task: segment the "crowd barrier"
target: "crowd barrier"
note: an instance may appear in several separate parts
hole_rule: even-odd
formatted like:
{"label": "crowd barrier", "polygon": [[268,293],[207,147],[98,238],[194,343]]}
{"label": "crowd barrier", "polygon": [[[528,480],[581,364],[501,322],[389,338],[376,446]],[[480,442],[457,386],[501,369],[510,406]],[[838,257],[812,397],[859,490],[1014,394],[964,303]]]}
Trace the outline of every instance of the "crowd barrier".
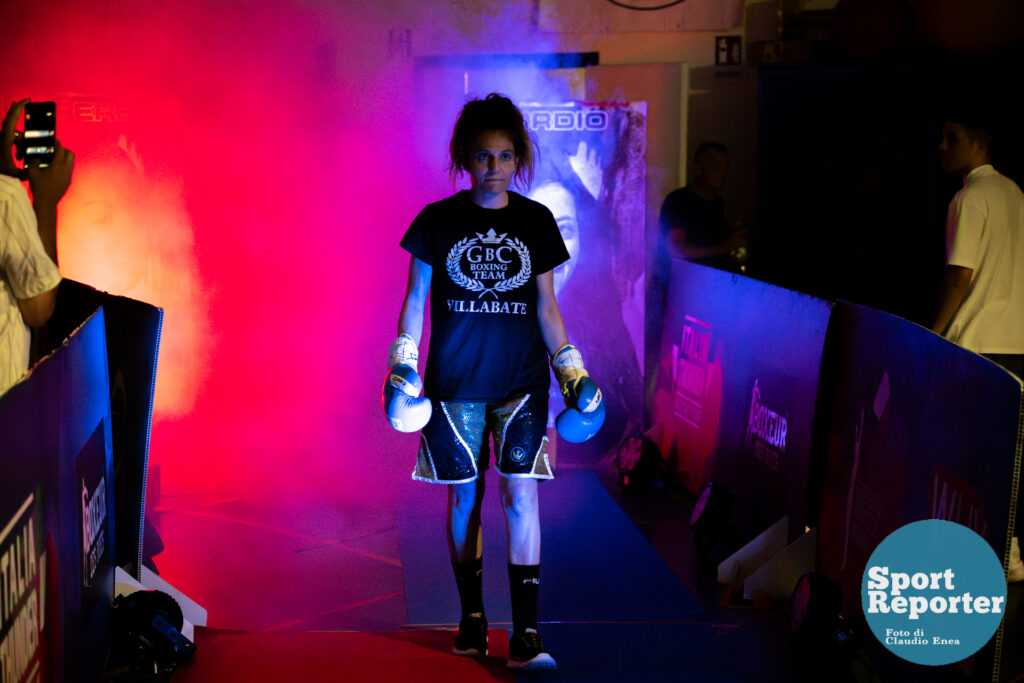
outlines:
{"label": "crowd barrier", "polygon": [[[1019,486],[1022,412],[1020,379],[987,359],[956,346],[921,326],[867,307],[841,302],[833,312],[830,356],[833,369],[833,387],[819,404],[828,441],[820,457],[820,473],[811,478],[819,495],[818,571],[841,584],[843,615],[853,624],[865,625],[861,596],[862,577],[872,552],[885,537],[903,525],[926,519],[940,519],[962,524],[985,538],[1007,569]],[[987,647],[975,656],[974,669],[989,669],[1002,646],[1003,627]]]}
{"label": "crowd barrier", "polygon": [[114,491],[118,538],[116,562],[137,580],[141,579],[141,571],[145,497],[156,372],[163,317],[163,310],[147,303],[97,290],[87,285],[65,278],[60,284],[56,309],[45,329],[44,345],[55,348],[84,320],[101,306],[104,310],[113,446],[113,460],[118,485]]}
{"label": "crowd barrier", "polygon": [[89,318],[58,350],[34,368],[29,377],[0,397],[0,473],[0,561],[4,566],[4,605],[0,627],[0,650],[3,654],[5,675],[14,680],[67,681],[98,681],[109,647],[115,544],[111,423],[103,310]]}
{"label": "crowd barrier", "polygon": [[0,397],[0,563],[0,666],[0,680],[95,681],[100,678],[111,644],[110,627],[115,567],[122,566],[138,578],[141,568],[144,497],[154,384],[162,311],[145,303],[107,294],[66,279],[58,291],[57,307],[46,329],[37,334],[33,346],[45,356],[32,367],[28,375]]}
{"label": "crowd barrier", "polygon": [[[652,420],[662,425],[660,452],[672,471],[694,494],[710,481],[732,492],[735,503],[728,524],[738,541],[763,554],[769,532],[785,527],[784,546],[812,536],[811,567],[842,585],[844,618],[861,623],[861,578],[871,553],[890,532],[916,520],[943,519],[967,526],[984,538],[1007,567],[1018,494],[1024,415],[1021,380],[985,358],[958,347],[917,324],[871,308],[842,301],[831,303],[735,274],[677,260],[673,264]],[[794,586],[781,583],[779,598]]]}

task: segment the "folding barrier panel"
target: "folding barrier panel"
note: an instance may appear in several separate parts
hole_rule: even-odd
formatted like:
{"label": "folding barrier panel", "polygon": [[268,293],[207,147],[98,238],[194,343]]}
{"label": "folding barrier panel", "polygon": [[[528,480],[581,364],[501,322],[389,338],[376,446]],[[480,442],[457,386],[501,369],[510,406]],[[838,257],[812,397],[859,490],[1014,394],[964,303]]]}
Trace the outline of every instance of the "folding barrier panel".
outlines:
{"label": "folding barrier panel", "polygon": [[0,561],[6,569],[0,576],[0,646],[5,680],[98,681],[109,649],[114,547],[110,406],[103,310],[92,316],[55,352],[36,366],[27,377],[0,398]]}
{"label": "folding barrier panel", "polygon": [[859,305],[839,303],[833,315],[835,386],[818,407],[828,421],[826,459],[821,490],[819,548],[820,571],[842,582],[845,616],[862,620],[860,592],[863,572],[871,553],[890,532],[907,523],[927,519],[944,519],[968,526],[988,541],[1005,564],[1009,551],[1009,535],[1019,470],[1018,433],[1021,417],[1021,382],[991,361],[961,348],[906,320]]}
{"label": "folding barrier panel", "polygon": [[711,478],[735,493],[734,522],[746,542],[785,515],[789,515],[789,541],[801,534],[808,519],[807,486],[815,419],[815,409],[831,303],[734,274],[674,259],[665,315],[654,418],[663,424],[662,454],[694,494]]}
{"label": "folding barrier panel", "polygon": [[52,349],[64,339],[101,305],[104,310],[111,410],[113,459],[117,480],[114,490],[118,538],[116,564],[129,570],[136,579],[140,578],[146,483],[156,370],[163,315],[162,309],[130,298],[109,294],[65,278],[60,284],[57,307],[47,327],[45,344]]}

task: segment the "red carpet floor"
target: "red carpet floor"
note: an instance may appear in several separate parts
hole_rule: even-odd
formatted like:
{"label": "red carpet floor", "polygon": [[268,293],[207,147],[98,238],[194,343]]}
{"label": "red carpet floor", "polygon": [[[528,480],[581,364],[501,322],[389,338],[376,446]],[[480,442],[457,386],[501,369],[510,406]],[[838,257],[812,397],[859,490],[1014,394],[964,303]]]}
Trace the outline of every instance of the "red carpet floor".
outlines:
{"label": "red carpet floor", "polygon": [[396,632],[244,632],[202,628],[196,631],[197,652],[192,661],[174,672],[173,683],[278,682],[324,683],[342,681],[346,683],[405,681],[451,683],[495,681],[515,681],[516,677],[507,668],[507,633],[502,630],[492,630],[489,639],[492,644],[490,656],[480,659],[453,656],[450,652],[454,632],[441,630],[411,630]]}

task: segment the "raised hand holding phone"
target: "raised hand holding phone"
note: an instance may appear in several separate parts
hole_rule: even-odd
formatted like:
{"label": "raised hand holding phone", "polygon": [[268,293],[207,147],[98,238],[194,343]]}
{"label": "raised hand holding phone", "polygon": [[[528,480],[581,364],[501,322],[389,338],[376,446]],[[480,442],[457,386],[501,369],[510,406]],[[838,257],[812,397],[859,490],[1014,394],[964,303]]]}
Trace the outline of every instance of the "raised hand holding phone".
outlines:
{"label": "raised hand holding phone", "polygon": [[24,131],[23,136],[25,168],[36,166],[43,168],[49,166],[53,159],[56,147],[56,104],[52,100],[42,102],[27,102],[24,107]]}
{"label": "raised hand holding phone", "polygon": [[15,162],[14,147],[18,146],[17,158],[21,159],[22,155],[20,150],[21,142],[21,133],[16,128],[25,106],[29,103],[28,98],[12,103],[3,121],[2,128],[2,150],[0,150],[0,173],[14,177],[23,178],[22,170]]}

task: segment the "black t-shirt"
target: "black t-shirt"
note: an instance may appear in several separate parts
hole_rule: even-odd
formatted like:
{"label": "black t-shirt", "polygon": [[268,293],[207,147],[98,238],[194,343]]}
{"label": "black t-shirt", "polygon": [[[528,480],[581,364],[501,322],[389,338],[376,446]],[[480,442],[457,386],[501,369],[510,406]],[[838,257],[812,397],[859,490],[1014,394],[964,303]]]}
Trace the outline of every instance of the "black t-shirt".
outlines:
{"label": "black t-shirt", "polygon": [[431,296],[431,339],[424,379],[424,394],[440,400],[494,401],[535,391],[545,394],[550,381],[547,354],[538,324],[536,276],[554,268],[569,258],[554,218],[546,206],[509,191],[507,207],[489,210],[474,204],[468,191],[463,192],[427,206],[418,214],[400,244],[415,257],[432,266]]}
{"label": "black t-shirt", "polygon": [[[667,195],[662,206],[660,220],[663,241],[667,239],[669,230],[674,227],[684,228],[686,235],[686,242],[697,246],[708,247],[723,244],[729,236],[726,229],[724,200],[718,195],[708,201],[695,193],[690,187],[686,186]],[[703,259],[695,259],[694,262],[721,267],[727,260],[724,256],[716,256]]]}

